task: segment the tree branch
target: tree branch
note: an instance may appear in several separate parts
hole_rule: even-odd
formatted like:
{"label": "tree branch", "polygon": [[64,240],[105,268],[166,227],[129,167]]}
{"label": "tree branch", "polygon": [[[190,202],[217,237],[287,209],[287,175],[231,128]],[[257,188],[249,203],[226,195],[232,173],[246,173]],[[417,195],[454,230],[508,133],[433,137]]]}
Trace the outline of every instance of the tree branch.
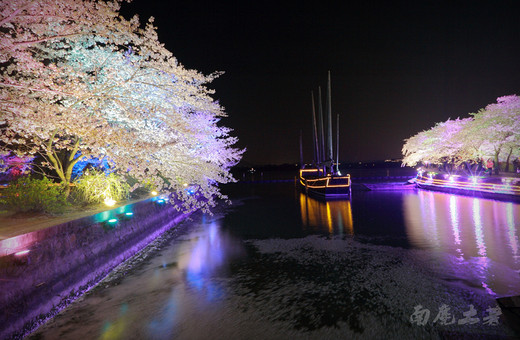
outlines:
{"label": "tree branch", "polygon": [[82,32],[80,33],[73,33],[60,35],[52,36],[40,39],[29,41],[18,42],[14,42],[13,45],[18,46],[27,46],[45,42],[56,39],[60,39],[83,34],[86,34]]}
{"label": "tree branch", "polygon": [[43,89],[27,87],[17,84],[6,83],[0,82],[0,87],[9,87],[20,88],[28,90],[34,92],[41,92],[55,94],[72,96],[74,94],[66,92],[58,91],[57,91],[49,89]]}
{"label": "tree branch", "polygon": [[16,10],[8,16],[1,20],[0,23],[0,27],[4,25],[4,24],[8,22],[17,15],[21,12],[29,7],[34,3],[37,1],[35,0],[31,0],[33,1],[29,1],[25,6],[23,6]]}

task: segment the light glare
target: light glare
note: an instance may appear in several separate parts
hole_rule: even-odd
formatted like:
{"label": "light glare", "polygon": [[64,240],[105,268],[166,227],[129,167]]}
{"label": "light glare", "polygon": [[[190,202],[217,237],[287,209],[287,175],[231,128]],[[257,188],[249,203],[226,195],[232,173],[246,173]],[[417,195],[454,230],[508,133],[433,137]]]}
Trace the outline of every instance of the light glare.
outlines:
{"label": "light glare", "polygon": [[17,256],[21,256],[26,254],[30,252],[30,250],[25,250],[17,252],[13,255]]}
{"label": "light glare", "polygon": [[116,202],[116,201],[111,198],[105,198],[104,203],[106,204],[104,205],[110,206],[114,206]]}

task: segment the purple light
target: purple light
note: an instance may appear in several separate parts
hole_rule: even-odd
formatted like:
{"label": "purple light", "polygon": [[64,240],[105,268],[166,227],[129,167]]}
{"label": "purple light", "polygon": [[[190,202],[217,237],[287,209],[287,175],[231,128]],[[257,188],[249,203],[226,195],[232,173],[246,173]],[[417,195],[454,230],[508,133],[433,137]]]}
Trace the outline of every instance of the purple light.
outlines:
{"label": "purple light", "polygon": [[2,240],[0,240],[0,257],[16,253],[21,251],[25,251],[26,249],[30,249],[34,243],[40,240],[38,233],[33,232],[31,233],[25,234]]}

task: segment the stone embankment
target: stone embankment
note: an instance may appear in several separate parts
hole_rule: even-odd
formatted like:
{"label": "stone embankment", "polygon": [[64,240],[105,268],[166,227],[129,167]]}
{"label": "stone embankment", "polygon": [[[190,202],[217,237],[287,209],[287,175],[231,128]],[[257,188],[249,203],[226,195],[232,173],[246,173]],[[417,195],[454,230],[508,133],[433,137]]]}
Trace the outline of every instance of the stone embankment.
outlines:
{"label": "stone embankment", "polygon": [[148,199],[42,229],[0,240],[0,312],[0,339],[20,338],[54,315],[97,283],[119,264],[131,257],[164,232],[176,225],[188,215],[177,211],[174,206],[156,197]]}

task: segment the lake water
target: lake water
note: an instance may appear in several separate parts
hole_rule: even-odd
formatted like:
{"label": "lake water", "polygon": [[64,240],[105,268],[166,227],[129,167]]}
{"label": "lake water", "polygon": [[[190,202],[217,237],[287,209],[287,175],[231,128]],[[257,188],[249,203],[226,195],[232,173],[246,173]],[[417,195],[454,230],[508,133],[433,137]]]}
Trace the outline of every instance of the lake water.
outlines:
{"label": "lake water", "polygon": [[462,335],[485,338],[507,338],[515,335],[501,319],[492,318],[498,314],[494,298],[520,294],[520,204],[412,189],[384,191],[353,192],[351,200],[323,202],[305,196],[290,183],[236,184],[225,189],[234,204],[215,209],[215,216],[198,214],[190,221],[164,236],[134,260],[122,266],[89,294],[72,305],[31,337],[41,339],[75,339],[81,337],[109,339],[212,339],[361,338],[458,338]]}

